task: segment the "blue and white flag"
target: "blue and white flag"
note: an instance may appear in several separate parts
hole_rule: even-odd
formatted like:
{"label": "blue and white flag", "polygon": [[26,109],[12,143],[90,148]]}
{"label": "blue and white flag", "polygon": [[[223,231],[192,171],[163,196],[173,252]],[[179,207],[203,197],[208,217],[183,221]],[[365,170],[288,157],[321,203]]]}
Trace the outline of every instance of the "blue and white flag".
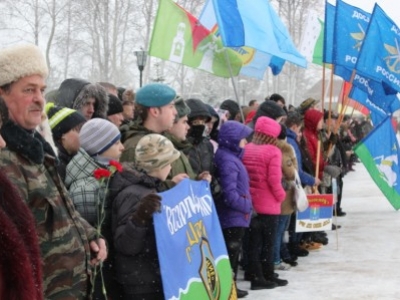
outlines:
{"label": "blue and white flag", "polygon": [[397,91],[400,92],[400,29],[386,14],[378,4],[375,5],[369,26],[356,65],[356,70],[367,77],[379,82],[384,82]]}
{"label": "blue and white flag", "polygon": [[356,147],[354,151],[365,166],[372,178],[391,204],[396,210],[400,209],[400,179],[399,156],[400,155],[398,143],[396,137],[391,121],[390,117],[387,117],[384,121],[372,130]]}
{"label": "blue and white flag", "polygon": [[336,0],[335,24],[334,28],[333,51],[333,63],[335,66],[335,74],[347,81],[351,81],[351,76],[356,64],[359,53],[363,43],[370,19],[371,14],[357,7],[352,6],[340,0]]}
{"label": "blue and white flag", "polygon": [[165,298],[169,300],[186,299],[236,299],[236,290],[233,280],[232,271],[224,240],[208,182],[185,179],[174,188],[159,194],[162,198],[162,212],[153,214],[158,254],[160,262],[162,279]]}
{"label": "blue and white flag", "polygon": [[271,5],[269,1],[263,0],[213,0],[214,10],[224,46],[229,47],[238,47],[247,46],[258,50],[305,68],[307,67],[306,59],[297,50],[287,29]]}

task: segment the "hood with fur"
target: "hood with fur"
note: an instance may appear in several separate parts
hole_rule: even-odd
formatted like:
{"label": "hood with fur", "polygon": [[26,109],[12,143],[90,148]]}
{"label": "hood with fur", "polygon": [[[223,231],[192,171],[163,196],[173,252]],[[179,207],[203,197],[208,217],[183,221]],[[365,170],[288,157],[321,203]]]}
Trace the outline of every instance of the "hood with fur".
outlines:
{"label": "hood with fur", "polygon": [[92,118],[101,118],[105,119],[107,117],[108,103],[108,95],[106,90],[100,85],[96,83],[91,83],[85,80],[81,79],[74,78],[70,78],[63,81],[60,86],[58,92],[58,105],[61,106],[71,108],[79,111],[84,105],[89,98],[96,98],[95,107],[95,111]]}

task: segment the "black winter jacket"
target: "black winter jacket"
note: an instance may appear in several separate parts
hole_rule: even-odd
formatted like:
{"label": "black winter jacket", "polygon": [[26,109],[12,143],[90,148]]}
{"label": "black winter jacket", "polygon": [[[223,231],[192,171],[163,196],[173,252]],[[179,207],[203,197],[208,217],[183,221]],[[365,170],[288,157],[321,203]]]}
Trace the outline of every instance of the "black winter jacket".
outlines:
{"label": "black winter jacket", "polygon": [[119,283],[124,286],[124,292],[131,294],[153,293],[162,292],[162,286],[159,262],[156,245],[154,228],[152,222],[146,227],[139,226],[134,223],[131,218],[132,213],[137,209],[139,201],[145,196],[153,192],[158,192],[160,181],[143,173],[141,173],[133,169],[132,165],[125,164],[122,172],[116,173],[110,185],[110,198],[113,202],[112,215],[112,228],[114,240],[116,276]]}

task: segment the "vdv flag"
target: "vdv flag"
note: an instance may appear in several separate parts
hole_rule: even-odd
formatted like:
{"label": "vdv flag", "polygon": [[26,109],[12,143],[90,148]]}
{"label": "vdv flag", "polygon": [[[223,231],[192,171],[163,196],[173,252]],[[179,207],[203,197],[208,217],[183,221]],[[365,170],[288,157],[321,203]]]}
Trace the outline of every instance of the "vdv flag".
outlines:
{"label": "vdv flag", "polygon": [[[257,50],[253,48],[244,46],[245,47],[232,47],[231,49],[235,51],[242,61],[243,65],[240,71],[240,74],[246,76],[256,78],[260,80],[264,79],[264,74],[268,67],[270,67],[273,75],[278,75],[281,71],[285,62],[284,60],[275,60],[272,55]],[[206,28],[217,36],[221,36],[220,35],[213,5],[212,0],[207,0],[204,6],[199,18],[199,22]]]}
{"label": "vdv flag", "polygon": [[[355,75],[352,83],[354,87],[356,87],[365,93],[365,95],[373,105],[378,107],[382,109],[385,113],[385,115],[392,115],[396,110],[400,109],[400,102],[397,96],[397,91],[393,89],[388,86],[383,82],[377,82],[364,76],[363,77],[358,71]],[[356,95],[359,95],[358,91]],[[352,98],[356,100],[356,98]]]}
{"label": "vdv flag", "polygon": [[[323,52],[323,62],[327,64],[333,64],[333,53],[334,43],[335,23],[336,7],[326,1],[325,4],[325,18],[324,29]],[[338,65],[334,65],[334,74],[340,75],[341,74],[346,76],[344,77],[351,77],[351,73],[345,67]]]}
{"label": "vdv flag", "polygon": [[362,74],[374,80],[379,82],[383,81],[398,92],[400,91],[400,29],[386,14],[379,5],[375,4],[375,5],[369,26],[356,65],[356,70]]}
{"label": "vdv flag", "polygon": [[369,110],[372,123],[375,126],[381,123],[388,115],[382,108],[378,106],[374,103],[368,98],[368,93],[353,85],[351,89],[348,97],[358,102],[364,106]]}
{"label": "vdv flag", "polygon": [[[347,81],[351,80],[352,71],[355,67],[357,60],[369,23],[371,14],[357,7],[352,6],[340,0],[336,0],[336,5],[335,22],[334,31],[333,64],[338,67],[335,70],[335,74],[341,77]],[[344,67],[339,69],[339,66]]]}
{"label": "vdv flag", "polygon": [[372,178],[391,204],[397,211],[400,207],[400,170],[398,162],[400,153],[399,152],[397,140],[391,123],[391,119],[388,116],[384,121],[372,130],[355,148],[355,152],[366,168]]}
{"label": "vdv flag", "polygon": [[214,10],[224,46],[231,47],[238,47],[247,46],[269,54],[297,65],[306,69],[307,65],[306,60],[297,50],[285,26],[277,14],[272,7],[269,1],[263,0],[213,0]]}
{"label": "vdv flag", "polygon": [[159,194],[162,198],[162,212],[154,214],[154,223],[158,254],[160,262],[165,299],[171,300],[214,299],[236,299],[236,290],[233,280],[232,271],[224,240],[208,182],[185,179],[174,188]]}
{"label": "vdv flag", "polygon": [[325,14],[324,31],[323,54],[323,62],[328,64],[332,64],[333,62],[333,50],[334,28],[336,10],[336,7],[326,1],[325,4]]}
{"label": "vdv flag", "polygon": [[[233,76],[238,75],[242,65],[242,61],[233,50],[224,48],[220,40],[207,29],[199,23],[197,19],[171,0],[160,0],[150,44],[149,55],[185,65],[194,68],[204,70],[217,76],[229,78],[231,74],[229,70],[231,66]],[[229,62],[227,61],[228,56]]]}

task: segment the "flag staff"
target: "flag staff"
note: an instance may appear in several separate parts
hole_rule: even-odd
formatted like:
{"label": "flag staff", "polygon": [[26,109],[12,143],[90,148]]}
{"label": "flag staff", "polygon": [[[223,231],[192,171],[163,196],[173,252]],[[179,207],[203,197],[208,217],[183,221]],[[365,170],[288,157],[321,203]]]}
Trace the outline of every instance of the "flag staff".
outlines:
{"label": "flag staff", "polygon": [[224,46],[224,52],[225,58],[228,68],[234,91],[236,101],[239,107],[240,114],[243,121],[242,120],[243,124],[245,120],[244,115],[242,108],[240,104],[239,97],[235,80],[234,79],[232,68],[230,62],[227,51],[227,50]]}

